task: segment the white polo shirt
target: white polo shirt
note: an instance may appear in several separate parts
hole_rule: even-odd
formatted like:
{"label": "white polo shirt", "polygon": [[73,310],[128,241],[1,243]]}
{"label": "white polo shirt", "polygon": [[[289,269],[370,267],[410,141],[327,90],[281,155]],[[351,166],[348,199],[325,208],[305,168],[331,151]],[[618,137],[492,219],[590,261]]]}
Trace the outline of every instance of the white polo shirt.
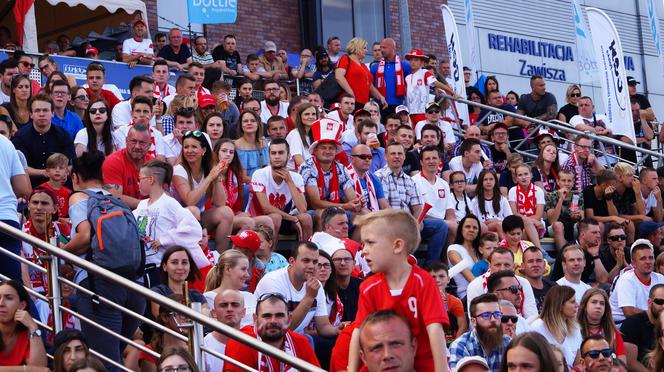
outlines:
{"label": "white polo shirt", "polygon": [[657,284],[664,284],[664,276],[654,272],[650,274],[650,283],[643,283],[637,276],[634,270],[623,273],[618,278],[614,288],[611,292],[610,303],[614,320],[618,322],[623,321],[625,317],[622,307],[634,307],[643,310],[647,310],[648,306],[648,301],[650,289]]}

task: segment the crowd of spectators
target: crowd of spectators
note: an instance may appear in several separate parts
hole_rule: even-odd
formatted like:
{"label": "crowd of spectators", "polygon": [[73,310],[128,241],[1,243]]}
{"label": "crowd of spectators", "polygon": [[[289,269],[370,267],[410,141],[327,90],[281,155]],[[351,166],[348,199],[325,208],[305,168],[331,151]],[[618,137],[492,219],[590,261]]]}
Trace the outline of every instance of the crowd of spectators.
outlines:
{"label": "crowd of spectators", "polygon": [[[456,118],[456,103],[436,97],[441,93],[452,94],[449,63],[415,49],[401,57],[390,37],[370,45],[373,61],[365,65],[369,44],[359,37],[348,41],[343,53],[340,38],[330,37],[325,47],[301,50],[298,65],[290,66],[286,51],[266,40],[260,54],[240,58],[235,35],[227,35],[210,51],[203,35],[186,42],[177,28],[147,40],[145,23],[138,19],[119,53],[124,63],[150,65],[153,73],[134,77],[127,88],[107,84],[104,65],[92,60],[86,70],[86,85],[76,85],[46,53],[36,63],[47,83],[31,80],[32,58],[19,52],[0,63],[0,221],[97,264],[91,252],[101,238],[102,217],[93,221],[91,210],[102,200],[124,210],[136,231],[136,246],[128,236],[102,248],[131,258],[137,245],[145,255],[141,269],[124,276],[176,302],[200,302],[202,314],[329,371],[551,371],[661,371],[664,364],[664,297],[663,206],[664,168],[653,169],[654,158],[635,169],[638,152],[611,146],[602,147],[587,134],[571,136],[504,114],[505,110],[541,120],[556,120],[582,131],[631,143],[627,137],[617,136],[578,85],[570,85],[561,108],[540,75],[531,77],[531,92],[500,91],[498,79],[489,76],[479,90],[466,72],[467,97],[488,107],[471,109],[468,123]],[[186,316],[68,263],[60,263],[60,273],[85,291],[61,283],[62,305],[162,356],[157,359],[65,311],[63,332],[43,334],[35,319],[52,327],[54,315],[46,302],[28,294],[24,287],[48,295],[48,275],[17,261],[2,259],[0,272],[11,280],[0,281],[0,368],[22,366],[24,371],[118,370],[113,364],[95,359],[90,349],[135,371],[240,371],[238,367],[208,353],[197,367],[182,340],[161,328],[186,336]],[[261,371],[285,370],[284,363],[214,330],[205,336],[205,346]],[[638,81],[628,78],[638,146],[649,148],[659,128],[647,98],[635,92]],[[0,245],[38,265],[48,266],[42,250],[0,232]],[[317,90],[294,96],[283,80],[310,78]],[[117,309],[117,305],[149,317],[163,327],[156,329]],[[512,146],[527,137],[526,149],[538,155],[533,163]],[[328,98],[324,86],[338,84],[339,94]],[[174,86],[168,84],[169,69],[180,71]],[[117,88],[128,89],[131,98],[123,100]]]}

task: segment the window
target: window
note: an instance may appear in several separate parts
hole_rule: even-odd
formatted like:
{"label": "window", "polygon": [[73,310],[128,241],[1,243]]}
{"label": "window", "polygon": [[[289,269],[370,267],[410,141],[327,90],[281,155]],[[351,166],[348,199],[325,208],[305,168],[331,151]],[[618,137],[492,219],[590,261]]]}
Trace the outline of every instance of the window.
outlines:
{"label": "window", "polygon": [[[188,23],[187,0],[157,0],[158,27],[159,31],[167,31],[173,28],[179,28],[183,31],[184,37],[189,37],[188,32]],[[203,34],[203,25],[199,24],[191,24],[191,31],[196,34]]]}
{"label": "window", "polygon": [[[356,36],[367,40],[370,49],[372,42],[379,41],[385,37],[385,16],[384,1],[376,0],[320,0],[321,4],[323,39],[322,40],[324,45],[330,36],[337,36],[342,40],[342,49],[350,39]],[[371,57],[370,50],[367,57]]]}

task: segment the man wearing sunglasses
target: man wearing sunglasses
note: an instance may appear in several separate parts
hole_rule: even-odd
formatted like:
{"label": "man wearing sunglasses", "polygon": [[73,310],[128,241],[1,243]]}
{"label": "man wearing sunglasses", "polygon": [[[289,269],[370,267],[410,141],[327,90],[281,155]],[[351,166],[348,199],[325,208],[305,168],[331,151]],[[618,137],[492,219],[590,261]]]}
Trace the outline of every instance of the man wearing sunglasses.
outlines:
{"label": "man wearing sunglasses", "polygon": [[439,126],[443,133],[443,140],[446,151],[451,151],[456,143],[456,138],[453,129],[449,122],[441,119],[441,107],[435,102],[429,102],[426,106],[425,116],[427,120],[423,120],[415,124],[415,132],[417,140],[421,140],[422,134],[422,128],[427,124]]}
{"label": "man wearing sunglasses", "polygon": [[649,360],[648,353],[657,345],[656,341],[655,332],[656,326],[659,322],[660,313],[664,310],[664,285],[658,284],[650,289],[648,300],[648,306],[646,311],[627,317],[621,325],[619,330],[623,333],[623,338],[629,371],[647,372],[650,368],[644,367],[649,365]]}
{"label": "man wearing sunglasses", "polygon": [[351,149],[358,144],[363,144],[369,146],[371,150],[370,167],[370,172],[374,172],[386,165],[385,154],[385,149],[381,148],[378,139],[378,126],[371,118],[366,118],[355,126],[355,129],[349,132],[347,129],[343,136],[344,140],[343,144],[344,150],[349,157],[351,156]]}
{"label": "man wearing sunglasses", "polygon": [[11,83],[13,79],[14,75],[19,73],[17,60],[11,59],[6,59],[0,63],[0,77],[1,81],[0,88],[0,104],[10,101],[11,91]]}
{"label": "man wearing sunglasses", "polygon": [[605,268],[609,273],[609,278],[611,282],[617,277],[628,264],[630,262],[629,249],[626,245],[627,236],[624,227],[614,223],[610,223],[607,228],[606,238],[607,244],[600,252],[600,258]]}
{"label": "man wearing sunglasses", "polygon": [[522,295],[523,291],[523,287],[512,270],[505,270],[490,274],[487,283],[487,292],[493,294],[501,301],[506,301],[510,303],[514,309],[514,315],[505,316],[501,321],[503,324],[507,323],[510,319],[514,321],[510,322],[518,329],[517,334],[528,330],[528,322],[523,318],[519,317],[516,309],[521,308],[523,301]]}
{"label": "man wearing sunglasses", "polygon": [[504,352],[510,341],[509,337],[504,335],[501,326],[501,320],[503,315],[500,309],[498,298],[493,294],[488,293],[479,296],[473,299],[470,305],[469,311],[470,319],[473,329],[458,337],[451,345],[449,351],[449,356],[450,360],[449,365],[450,369],[454,370],[458,362],[463,358],[469,356],[479,356],[485,358],[491,371],[496,371],[500,370],[500,366]]}
{"label": "man wearing sunglasses", "polygon": [[631,263],[633,270],[626,272],[619,276],[611,293],[610,300],[614,321],[619,324],[627,317],[647,310],[648,306],[648,296],[651,289],[658,284],[664,284],[664,276],[654,271],[654,267],[655,259],[653,245],[647,239],[638,239],[632,245],[630,249]]}
{"label": "man wearing sunglasses", "polygon": [[580,348],[581,362],[585,372],[607,372],[612,371],[614,353],[609,344],[601,335],[592,335],[584,339]]}
{"label": "man wearing sunglasses", "polygon": [[389,204],[385,198],[384,192],[380,180],[375,176],[371,170],[374,156],[372,149],[367,145],[362,143],[354,146],[350,151],[350,158],[351,164],[347,167],[351,180],[355,186],[356,195],[361,195],[364,204],[363,208],[373,211],[381,209],[389,208]]}

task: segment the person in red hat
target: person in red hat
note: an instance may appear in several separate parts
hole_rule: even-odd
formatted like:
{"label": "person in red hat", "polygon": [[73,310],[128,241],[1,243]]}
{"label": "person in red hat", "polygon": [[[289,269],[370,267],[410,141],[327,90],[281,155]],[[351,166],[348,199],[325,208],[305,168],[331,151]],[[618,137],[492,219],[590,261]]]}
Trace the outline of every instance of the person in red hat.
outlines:
{"label": "person in red hat", "polygon": [[319,220],[324,209],[333,206],[341,207],[350,214],[360,213],[363,205],[362,199],[357,196],[353,184],[346,168],[340,163],[335,160],[336,155],[344,150],[339,142],[342,127],[340,123],[327,118],[323,118],[313,123],[311,131],[313,135],[314,141],[308,149],[313,157],[305,161],[299,169],[305,184],[305,193],[308,201],[309,207],[315,211],[316,220]]}
{"label": "person in red hat", "polygon": [[404,58],[409,61],[412,71],[405,79],[406,83],[406,98],[405,103],[408,108],[412,122],[417,123],[426,119],[424,114],[426,109],[426,106],[429,101],[429,92],[431,86],[444,90],[447,95],[455,95],[449,86],[438,81],[435,75],[428,70],[421,67],[429,61],[429,57],[423,53],[421,49],[412,49]]}
{"label": "person in red hat", "polygon": [[265,273],[265,264],[261,261],[257,259],[255,253],[260,248],[261,242],[259,235],[255,231],[249,230],[243,230],[234,235],[228,236],[232,243],[231,248],[241,251],[249,259],[249,266],[248,270],[250,277],[246,288],[240,288],[245,291],[254,292],[257,285]]}
{"label": "person in red hat", "polygon": [[85,57],[89,59],[98,59],[99,52],[97,48],[91,46],[85,50]]}
{"label": "person in red hat", "polygon": [[145,22],[142,18],[138,18],[133,23],[132,29],[133,31],[133,38],[124,40],[122,48],[122,61],[128,63],[131,68],[137,64],[151,65],[153,61],[153,53],[154,51],[152,42],[150,38],[145,38],[147,31],[147,26]]}

